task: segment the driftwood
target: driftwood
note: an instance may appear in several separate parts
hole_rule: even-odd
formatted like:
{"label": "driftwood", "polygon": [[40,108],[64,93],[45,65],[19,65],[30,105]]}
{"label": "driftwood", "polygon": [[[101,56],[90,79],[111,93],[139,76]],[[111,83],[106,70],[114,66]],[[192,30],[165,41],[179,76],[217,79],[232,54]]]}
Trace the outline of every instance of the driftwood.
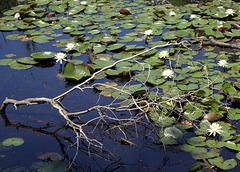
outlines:
{"label": "driftwood", "polygon": [[209,37],[209,41],[204,41],[203,40],[202,45],[206,46],[204,45],[217,46],[229,48],[234,48],[239,49],[240,47],[240,43],[232,43],[220,42],[216,40],[212,37]]}

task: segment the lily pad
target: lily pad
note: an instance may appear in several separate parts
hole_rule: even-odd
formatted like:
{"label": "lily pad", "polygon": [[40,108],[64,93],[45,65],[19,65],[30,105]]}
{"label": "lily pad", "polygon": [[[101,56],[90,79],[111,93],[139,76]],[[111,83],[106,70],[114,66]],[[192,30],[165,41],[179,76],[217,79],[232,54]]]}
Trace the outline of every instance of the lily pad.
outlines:
{"label": "lily pad", "polygon": [[15,60],[19,63],[33,65],[39,63],[36,61],[31,57],[21,57],[23,58],[19,58]]}
{"label": "lily pad", "polygon": [[109,45],[107,48],[108,51],[113,51],[118,50],[124,48],[126,44],[111,44],[113,45]]}
{"label": "lily pad", "polygon": [[232,169],[237,166],[237,163],[235,159],[229,159],[225,161],[224,161],[222,157],[216,157],[218,158],[210,159],[209,158],[209,162],[214,165],[215,165],[220,168],[224,170],[228,170]]}
{"label": "lily pad", "polygon": [[172,127],[168,127],[164,129],[164,136],[167,137],[175,139],[179,139],[183,137],[183,132],[181,130],[174,126],[170,126]]}
{"label": "lily pad", "polygon": [[55,52],[38,52],[36,53],[32,53],[31,56],[32,57],[36,60],[39,61],[45,60],[49,60],[53,59],[56,54]]}
{"label": "lily pad", "polygon": [[48,163],[48,164],[44,166],[39,169],[39,172],[62,172],[67,170],[67,164],[61,161],[55,161],[51,163]]}
{"label": "lily pad", "polygon": [[9,65],[11,69],[18,70],[24,70],[29,69],[33,66],[32,65],[28,65],[19,63],[15,60],[12,61],[7,64]]}
{"label": "lily pad", "polygon": [[45,35],[41,36],[36,36],[32,37],[32,40],[37,43],[47,43],[53,40],[54,40],[54,38],[49,36],[43,36]]}
{"label": "lily pad", "polygon": [[9,138],[3,141],[2,144],[4,146],[13,146],[11,145],[15,146],[19,146],[23,144],[24,142],[25,141],[21,138],[16,137],[14,138]]}
{"label": "lily pad", "polygon": [[26,167],[16,166],[9,166],[11,167],[7,167],[0,170],[2,172],[28,172],[30,171],[25,168]]}
{"label": "lily pad", "polygon": [[82,78],[90,76],[90,73],[87,67],[83,64],[79,64],[75,65],[71,63],[67,63],[64,69],[64,74],[67,79],[70,79],[77,80],[77,81],[82,79]]}
{"label": "lily pad", "polygon": [[177,87],[182,90],[185,91],[195,90],[198,89],[198,85],[196,84],[192,84],[186,85],[178,84]]}
{"label": "lily pad", "polygon": [[11,62],[15,60],[13,59],[0,59],[0,66],[6,66]]}

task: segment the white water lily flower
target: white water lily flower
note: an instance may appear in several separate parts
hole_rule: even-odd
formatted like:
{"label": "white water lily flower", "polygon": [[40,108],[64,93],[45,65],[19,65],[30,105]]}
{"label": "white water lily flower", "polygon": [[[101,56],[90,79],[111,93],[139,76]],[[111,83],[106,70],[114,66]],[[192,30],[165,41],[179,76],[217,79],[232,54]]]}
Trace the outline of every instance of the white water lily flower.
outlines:
{"label": "white water lily flower", "polygon": [[87,1],[81,1],[81,3],[82,5],[86,5],[87,3]]}
{"label": "white water lily flower", "polygon": [[234,11],[233,9],[227,9],[229,10],[225,10],[227,11],[225,12],[227,16],[232,15],[233,16],[235,12]]}
{"label": "white water lily flower", "polygon": [[162,72],[162,76],[164,76],[166,78],[170,78],[174,76],[174,74],[173,70],[169,69],[167,69]]}
{"label": "white water lily flower", "polygon": [[21,19],[20,14],[21,13],[15,13],[14,17],[15,19],[20,20]]}
{"label": "white water lily flower", "polygon": [[169,16],[175,16],[176,14],[174,11],[170,11]]}
{"label": "white water lily flower", "polygon": [[149,36],[151,35],[153,31],[151,30],[146,30],[144,33],[144,35]]}
{"label": "white water lily flower", "polygon": [[68,15],[71,16],[74,14],[71,12],[70,11]]}
{"label": "white water lily flower", "polygon": [[208,135],[210,135],[214,134],[212,135],[215,136],[217,132],[217,134],[222,134],[220,133],[224,131],[220,130],[222,128],[219,124],[215,123],[213,123],[210,125],[210,129],[206,129],[209,130],[207,131],[211,133]]}
{"label": "white water lily flower", "polygon": [[228,64],[226,60],[220,60],[218,63],[219,66],[224,67]]}
{"label": "white water lily flower", "polygon": [[162,58],[170,57],[169,56],[169,55],[168,51],[164,50],[165,51],[161,51],[159,54],[159,57]]}
{"label": "white water lily flower", "polygon": [[73,43],[69,43],[65,46],[68,47],[65,49],[69,50],[73,50],[71,49],[75,48],[75,44]]}
{"label": "white water lily flower", "polygon": [[64,53],[57,53],[55,56],[56,61],[57,59],[56,63],[59,62],[60,62],[61,65],[62,63],[62,61],[68,61],[64,58],[67,58],[67,55]]}

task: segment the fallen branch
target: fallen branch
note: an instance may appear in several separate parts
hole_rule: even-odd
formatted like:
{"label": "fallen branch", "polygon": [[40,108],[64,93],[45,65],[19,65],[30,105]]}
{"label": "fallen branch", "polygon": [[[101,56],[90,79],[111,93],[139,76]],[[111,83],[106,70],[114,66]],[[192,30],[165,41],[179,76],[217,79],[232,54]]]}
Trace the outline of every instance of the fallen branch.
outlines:
{"label": "fallen branch", "polygon": [[240,48],[240,44],[237,43],[235,44],[232,43],[232,44],[229,43],[216,41],[213,37],[209,37],[209,41],[204,41],[203,40],[202,45],[206,45],[217,46],[224,47],[235,48],[239,49]]}

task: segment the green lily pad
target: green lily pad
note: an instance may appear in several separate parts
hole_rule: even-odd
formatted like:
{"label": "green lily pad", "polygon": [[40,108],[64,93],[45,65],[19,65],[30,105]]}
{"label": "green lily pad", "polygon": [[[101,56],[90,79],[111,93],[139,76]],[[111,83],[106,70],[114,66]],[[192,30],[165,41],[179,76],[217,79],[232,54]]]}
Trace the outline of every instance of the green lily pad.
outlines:
{"label": "green lily pad", "polygon": [[4,146],[13,146],[11,145],[15,146],[19,146],[23,144],[24,142],[25,141],[21,138],[16,137],[14,138],[9,138],[3,141],[2,144]]}
{"label": "green lily pad", "polygon": [[178,84],[177,87],[182,90],[185,91],[195,90],[198,89],[199,86],[196,84],[192,84],[186,85]]}
{"label": "green lily pad", "polygon": [[102,31],[98,30],[92,30],[88,32],[87,33],[95,35],[100,33]]}
{"label": "green lily pad", "polygon": [[5,168],[4,168],[0,170],[2,172],[28,172],[30,171],[25,168],[26,167],[16,166],[10,166]]}
{"label": "green lily pad", "polygon": [[113,45],[109,45],[107,48],[108,51],[113,51],[118,50],[124,48],[126,44],[111,44]]}
{"label": "green lily pad", "polygon": [[188,139],[187,138],[187,143],[194,146],[205,146],[206,144],[205,139],[206,141],[206,137],[200,136],[196,137],[192,137]]}
{"label": "green lily pad", "polygon": [[16,60],[13,59],[0,59],[0,66],[6,66],[11,62]]}
{"label": "green lily pad", "polygon": [[237,166],[237,163],[235,159],[229,159],[225,161],[224,161],[222,157],[217,157],[213,159],[209,159],[209,162],[214,165],[215,165],[220,168],[224,170],[228,170],[232,169]]}
{"label": "green lily pad", "polygon": [[41,20],[34,20],[32,23],[39,27],[45,27],[49,26],[49,23],[45,22]]}
{"label": "green lily pad", "polygon": [[106,49],[107,48],[103,45],[99,44],[95,46],[93,46],[93,47],[94,52],[92,53],[96,54],[104,52]]}
{"label": "green lily pad", "polygon": [[168,127],[164,129],[164,136],[167,137],[175,139],[179,139],[183,137],[183,132],[181,130],[174,126],[170,126],[172,127]]}
{"label": "green lily pad", "polygon": [[77,80],[77,81],[82,79],[82,78],[90,76],[90,73],[87,67],[83,64],[81,64],[75,65],[71,63],[67,63],[64,69],[64,74],[67,79],[70,79]]}
{"label": "green lily pad", "polygon": [[18,58],[15,60],[19,63],[33,65],[39,63],[33,59],[35,58],[29,57],[21,57],[23,58]]}
{"label": "green lily pad", "polygon": [[17,30],[17,26],[16,28],[15,25],[2,25],[4,24],[0,25],[0,31],[12,31]]}
{"label": "green lily pad", "polygon": [[136,25],[131,23],[126,23],[128,24],[124,24],[119,27],[122,27],[124,29],[132,29],[136,27]]}
{"label": "green lily pad", "polygon": [[68,166],[67,165],[67,164],[61,161],[56,161],[49,163],[46,165],[45,165],[39,169],[39,172],[61,172],[66,171]]}
{"label": "green lily pad", "polygon": [[232,150],[239,151],[240,151],[240,144],[236,144],[232,142],[229,141],[225,143],[225,146],[230,149]]}
{"label": "green lily pad", "polygon": [[175,140],[175,139],[167,137],[162,137],[160,140],[163,144],[168,145],[175,145],[179,143]]}
{"label": "green lily pad", "polygon": [[45,60],[49,60],[53,59],[56,54],[55,52],[39,52],[35,53],[32,53],[31,56],[32,58],[33,56],[34,60],[40,61]]}
{"label": "green lily pad", "polygon": [[50,10],[55,11],[59,13],[60,13],[64,12],[67,7],[67,5],[65,4],[59,4],[61,5],[57,4],[55,5],[49,5],[48,7]]}
{"label": "green lily pad", "polygon": [[53,40],[54,40],[54,38],[49,36],[43,36],[45,35],[41,36],[36,36],[32,37],[32,40],[37,43],[47,43]]}
{"label": "green lily pad", "polygon": [[15,60],[8,63],[8,65],[9,65],[11,69],[18,70],[24,70],[29,69],[33,66],[32,65],[28,65],[19,63]]}
{"label": "green lily pad", "polygon": [[231,95],[237,95],[237,91],[230,83],[226,82],[222,85],[222,87],[224,92]]}
{"label": "green lily pad", "polygon": [[167,40],[173,40],[178,38],[176,35],[176,31],[167,31],[169,32],[164,32],[162,35],[162,39]]}

